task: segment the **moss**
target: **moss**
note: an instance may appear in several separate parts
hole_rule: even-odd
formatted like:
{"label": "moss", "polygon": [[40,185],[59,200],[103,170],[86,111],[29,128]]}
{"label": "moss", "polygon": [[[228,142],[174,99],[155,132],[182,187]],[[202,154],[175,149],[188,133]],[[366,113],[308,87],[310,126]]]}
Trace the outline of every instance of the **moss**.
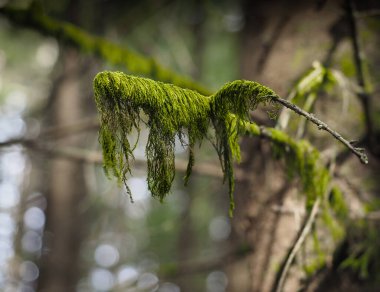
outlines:
{"label": "moss", "polygon": [[347,205],[346,204],[343,194],[339,188],[335,186],[336,187],[333,187],[330,194],[328,203],[333,212],[335,213],[337,217],[343,219],[347,218],[349,214],[349,210]]}
{"label": "moss", "polygon": [[230,203],[230,212],[234,209],[233,199],[234,183],[233,162],[240,159],[240,151],[238,140],[241,130],[241,124],[249,122],[248,110],[253,110],[261,103],[270,102],[272,97],[275,93],[270,89],[255,82],[240,80],[228,83],[212,96],[205,96],[191,90],[181,88],[173,85],[138,77],[130,76],[120,72],[101,72],[95,77],[94,84],[95,99],[101,118],[101,126],[99,140],[103,149],[104,167],[107,174],[115,176],[119,182],[127,183],[127,175],[130,171],[130,158],[133,158],[133,147],[127,139],[133,128],[139,130],[141,120],[140,116],[141,110],[149,119],[144,121],[150,130],[146,150],[148,169],[148,186],[153,196],[163,200],[170,190],[175,173],[174,156],[175,136],[179,137],[183,144],[185,144],[183,137],[187,134],[189,143],[189,159],[185,182],[189,179],[194,161],[193,149],[195,144],[205,138],[209,138],[208,129],[211,125],[214,130],[213,140],[225,177],[229,185]]}
{"label": "moss", "polygon": [[229,185],[230,204],[230,210],[234,210],[233,197],[234,184],[233,159],[240,161],[240,148],[238,142],[241,130],[241,123],[245,122],[249,122],[249,111],[256,109],[259,104],[264,104],[270,102],[275,94],[272,90],[258,83],[249,81],[239,80],[225,84],[220,90],[210,97],[211,110],[210,114],[215,130],[216,139],[215,144],[216,150],[220,159],[222,168]]}
{"label": "moss", "polygon": [[[127,177],[130,172],[130,160],[133,156],[133,147],[127,139],[133,129],[139,130],[141,122],[145,123],[150,130],[146,147],[148,174],[148,186],[153,196],[162,201],[169,192],[175,175],[174,149],[176,135],[186,147],[184,136],[188,136],[189,161],[184,181],[186,185],[191,174],[192,167],[195,162],[194,145],[204,139],[211,139],[219,158],[224,175],[224,180],[228,182],[230,201],[230,215],[234,208],[234,178],[233,163],[240,160],[240,150],[238,138],[242,135],[264,136],[272,141],[274,151],[278,157],[284,159],[290,176],[298,176],[307,199],[305,204],[309,210],[317,197],[325,198],[330,180],[330,173],[320,162],[319,152],[305,140],[296,141],[280,130],[269,128],[263,128],[249,121],[249,111],[256,109],[259,104],[274,102],[275,93],[270,89],[256,82],[239,80],[228,83],[213,95],[205,96],[194,91],[149,79],[127,75],[120,72],[104,72],[98,74],[94,81],[95,98],[101,121],[99,140],[103,149],[104,167],[107,174],[115,177],[127,186]],[[344,216],[335,212],[336,208],[342,208],[344,203],[335,188],[332,201],[326,207],[331,207],[337,217]],[[333,227],[332,217],[325,213],[326,223]],[[146,114],[148,121],[141,121],[141,113]],[[213,129],[213,136],[209,132],[209,128]]]}
{"label": "moss", "polygon": [[378,246],[379,240],[378,224],[364,219],[356,222],[353,221],[347,234],[347,239],[349,243],[349,254],[345,260],[339,266],[340,269],[348,269],[356,273],[357,276],[361,279],[366,279],[372,281],[378,285],[380,281],[378,270],[380,270],[380,254]]}
{"label": "moss", "polygon": [[319,152],[308,142],[304,140],[296,141],[284,132],[280,130],[271,128],[263,128],[251,123],[250,124],[242,123],[241,128],[243,134],[258,136],[263,136],[269,138],[272,142],[273,146],[272,147],[276,157],[284,159],[287,170],[290,177],[294,177],[296,174],[300,179],[302,188],[307,198],[306,202],[308,208],[311,208],[316,198],[325,196],[328,185],[330,181],[330,176],[328,170],[320,163]]}
{"label": "moss", "polygon": [[54,37],[63,41],[80,49],[86,53],[91,53],[100,57],[114,65],[118,65],[125,66],[130,73],[141,75],[149,76],[162,81],[172,83],[185,88],[189,88],[207,95],[211,93],[203,87],[203,86],[190,79],[170,71],[162,66],[152,59],[139,54],[127,48],[112,43],[103,38],[95,36],[78,27],[67,22],[55,20],[44,14],[41,8],[35,5],[31,5],[28,9],[22,9],[7,7],[0,8],[0,12],[17,24],[32,28],[46,35]]}
{"label": "moss", "polygon": [[352,59],[351,52],[348,52],[344,53],[339,61],[339,63],[341,67],[341,69],[345,76],[350,77],[354,77],[356,72],[355,67],[355,65]]}

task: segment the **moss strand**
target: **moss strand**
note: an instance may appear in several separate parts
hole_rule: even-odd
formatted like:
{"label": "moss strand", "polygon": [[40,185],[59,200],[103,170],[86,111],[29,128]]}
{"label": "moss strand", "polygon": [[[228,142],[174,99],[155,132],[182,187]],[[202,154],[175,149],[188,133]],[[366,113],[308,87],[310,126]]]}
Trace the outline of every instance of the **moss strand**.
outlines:
{"label": "moss strand", "polygon": [[95,98],[101,121],[99,136],[100,143],[103,149],[104,167],[107,174],[115,176],[119,182],[127,183],[127,175],[130,171],[130,159],[133,158],[132,147],[128,140],[128,136],[134,128],[139,129],[141,110],[148,118],[147,125],[150,129],[146,151],[148,170],[148,186],[153,196],[163,200],[170,190],[175,173],[174,155],[175,137],[180,137],[188,136],[189,144],[189,160],[184,182],[188,181],[194,161],[193,149],[195,144],[208,136],[208,129],[211,124],[214,130],[214,144],[219,157],[224,174],[229,186],[230,206],[230,215],[234,208],[233,194],[234,190],[234,181],[233,162],[240,159],[240,148],[238,142],[240,122],[249,122],[248,112],[257,108],[258,104],[270,102],[271,96],[275,94],[272,90],[255,82],[240,80],[228,83],[212,96],[205,96],[191,90],[181,88],[174,85],[154,81],[149,79],[131,76],[120,72],[101,72],[95,77],[94,84]]}
{"label": "moss strand", "polygon": [[[95,98],[101,121],[99,136],[100,143],[103,149],[104,167],[107,174],[115,176],[119,182],[126,184],[127,174],[131,171],[129,162],[133,157],[133,148],[127,138],[133,129],[139,130],[140,116],[143,112],[148,120],[146,124],[150,130],[146,151],[148,170],[148,187],[152,195],[162,201],[169,192],[175,175],[175,161],[174,157],[175,139],[177,135],[183,145],[189,146],[189,159],[184,182],[188,182],[194,162],[194,146],[205,138],[210,139],[216,150],[224,176],[224,181],[228,181],[230,202],[230,215],[234,208],[234,172],[233,163],[240,160],[240,150],[238,138],[244,134],[268,137],[274,142],[274,146],[285,160],[291,175],[294,171],[300,176],[303,189],[307,196],[307,203],[310,208],[316,199],[323,195],[330,180],[329,172],[318,163],[320,153],[305,140],[295,141],[280,130],[261,128],[249,121],[249,111],[256,109],[259,104],[278,102],[279,98],[272,90],[256,82],[239,80],[228,83],[213,95],[205,96],[195,91],[148,79],[127,75],[121,72],[105,72],[98,73],[94,80]],[[213,128],[214,136],[210,138],[209,128]],[[188,144],[183,140],[186,134],[188,138]]]}

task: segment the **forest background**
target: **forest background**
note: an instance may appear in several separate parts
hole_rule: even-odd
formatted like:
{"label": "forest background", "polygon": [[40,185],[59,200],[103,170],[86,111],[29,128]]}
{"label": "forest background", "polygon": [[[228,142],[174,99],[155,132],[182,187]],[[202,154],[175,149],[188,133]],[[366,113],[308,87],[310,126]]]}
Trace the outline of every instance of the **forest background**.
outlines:
{"label": "forest background", "polygon": [[[380,70],[380,4],[376,1],[203,1],[199,0],[183,1],[157,0],[131,1],[106,0],[56,1],[1,0],[0,8],[0,290],[6,291],[282,291],[376,291],[380,281],[379,186]],[[150,197],[146,182],[145,144],[149,129],[143,129],[136,149],[133,176],[128,181],[135,203],[118,184],[104,175],[98,138],[99,120],[94,100],[93,79],[97,73],[105,70],[120,71],[211,93],[233,80],[244,79],[260,82],[318,117],[368,153],[369,164],[364,165],[349,151],[325,132],[289,111],[278,110],[273,118],[266,106],[252,112],[252,120],[259,125],[284,131],[296,142],[307,140],[320,153],[315,165],[327,171],[326,192],[318,199],[306,196],[302,184],[302,174],[290,167],[293,158],[282,144],[277,149],[268,137],[241,137],[242,162],[235,165],[236,186],[234,217],[229,217],[228,187],[224,185],[219,161],[212,144],[206,141],[196,148],[194,170],[188,186],[184,187],[182,178],[186,169],[187,149],[178,143],[175,150],[177,174],[170,194],[162,203]],[[167,68],[166,75],[160,74],[162,68]]]}

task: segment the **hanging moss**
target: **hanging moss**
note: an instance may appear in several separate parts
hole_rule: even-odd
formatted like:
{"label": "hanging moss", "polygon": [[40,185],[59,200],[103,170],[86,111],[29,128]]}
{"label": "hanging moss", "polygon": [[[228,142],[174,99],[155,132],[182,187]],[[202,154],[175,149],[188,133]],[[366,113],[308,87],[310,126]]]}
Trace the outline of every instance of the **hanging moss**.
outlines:
{"label": "hanging moss", "polygon": [[211,125],[214,130],[215,145],[225,177],[228,181],[231,201],[231,212],[233,208],[233,193],[234,187],[233,164],[234,158],[240,160],[240,151],[238,140],[240,123],[249,121],[248,110],[253,110],[261,103],[269,102],[275,94],[272,90],[255,82],[240,80],[229,83],[213,95],[205,96],[194,91],[140,77],[130,76],[120,72],[102,72],[95,77],[94,84],[95,99],[101,118],[101,126],[99,139],[103,149],[105,171],[108,175],[112,174],[121,182],[127,183],[127,175],[130,171],[130,160],[133,156],[133,146],[128,140],[128,136],[134,128],[139,130],[142,111],[148,118],[146,124],[150,130],[146,150],[148,169],[148,186],[153,196],[162,200],[169,192],[175,175],[174,154],[175,138],[177,134],[183,142],[184,135],[188,135],[189,151],[189,159],[185,182],[189,179],[194,161],[193,146],[208,136],[208,129]]}
{"label": "hanging moss", "polygon": [[272,97],[276,95],[272,90],[258,83],[250,81],[238,80],[226,84],[220,90],[210,97],[211,110],[210,115],[215,131],[216,140],[215,143],[218,156],[220,160],[225,180],[228,179],[230,200],[230,211],[234,209],[234,200],[233,196],[234,188],[234,174],[233,163],[234,159],[240,162],[240,147],[238,143],[238,138],[240,134],[241,123],[249,122],[249,111],[256,109],[259,104],[265,104],[272,101]]}
{"label": "hanging moss", "polygon": [[[234,208],[234,180],[233,163],[240,160],[240,148],[237,139],[242,135],[251,135],[269,138],[273,144],[274,152],[285,160],[287,168],[291,176],[298,175],[307,198],[307,207],[311,208],[316,198],[325,196],[331,179],[328,171],[319,161],[319,152],[305,140],[296,141],[280,130],[260,127],[249,120],[249,111],[256,109],[258,105],[277,101],[277,96],[272,90],[256,82],[239,80],[228,83],[213,95],[205,96],[191,90],[152,80],[128,75],[120,72],[105,72],[98,73],[94,81],[95,98],[101,121],[99,140],[103,149],[104,167],[107,174],[116,177],[120,183],[126,184],[134,147],[127,138],[134,128],[139,131],[141,122],[145,123],[150,130],[146,147],[146,153],[148,169],[148,186],[153,196],[163,200],[170,190],[175,174],[175,159],[174,155],[175,139],[177,135],[183,144],[189,146],[189,157],[185,180],[185,185],[191,174],[191,170],[195,160],[193,150],[195,144],[205,138],[210,139],[209,128],[213,129],[212,141],[218,155],[224,175],[224,179],[228,181],[230,201],[230,215]],[[188,138],[188,143],[183,142],[185,134]],[[148,120],[142,120],[140,116],[146,116]]]}

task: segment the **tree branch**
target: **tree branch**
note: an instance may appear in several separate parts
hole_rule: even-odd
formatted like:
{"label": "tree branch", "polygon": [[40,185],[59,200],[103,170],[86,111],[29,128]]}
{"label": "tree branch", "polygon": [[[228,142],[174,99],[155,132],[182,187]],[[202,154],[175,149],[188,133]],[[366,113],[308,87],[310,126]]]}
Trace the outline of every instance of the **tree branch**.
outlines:
{"label": "tree branch", "polygon": [[56,20],[44,14],[41,8],[36,5],[32,5],[26,9],[21,9],[13,8],[8,6],[0,8],[0,12],[15,24],[31,28],[41,33],[63,41],[80,49],[86,53],[91,53],[98,56],[112,64],[125,66],[132,74],[149,76],[159,80],[175,84],[182,87],[192,89],[209,96],[210,92],[201,85],[193,80],[184,76],[178,74],[164,67],[152,58],[147,57],[135,52],[127,47],[122,47],[103,38],[92,35],[78,27],[70,23]]}
{"label": "tree branch", "polygon": [[274,101],[275,101],[294,111],[296,113],[303,116],[317,126],[319,130],[324,130],[331,134],[334,137],[343,144],[353,153],[358,157],[363,164],[368,164],[368,158],[365,153],[363,148],[353,147],[353,145],[339,134],[339,133],[333,130],[325,123],[317,118],[312,114],[305,111],[296,105],[288,101],[277,96],[272,96]]}
{"label": "tree branch", "polygon": [[290,250],[283,265],[278,274],[278,278],[276,280],[272,291],[279,292],[283,291],[285,281],[292,263],[296,255],[302,246],[306,238],[309,233],[318,213],[319,208],[321,200],[319,196],[315,201],[313,205],[312,209],[303,226],[301,229],[301,233],[297,237],[295,243]]}
{"label": "tree branch", "polygon": [[46,139],[53,139],[63,138],[72,135],[84,132],[91,130],[95,130],[99,129],[99,121],[97,117],[95,118],[83,119],[77,123],[65,125],[57,127],[58,126],[52,126],[40,132],[40,134],[35,138],[21,137],[17,138],[13,138],[6,141],[0,142],[0,147],[9,147],[16,144],[22,144],[26,146],[31,143],[31,144],[38,143],[41,138]]}
{"label": "tree branch", "polygon": [[[0,143],[0,148],[5,147],[9,147],[18,144],[33,151],[37,151],[51,157],[59,157],[69,159],[82,163],[99,164],[103,163],[102,153],[98,151],[87,150],[75,147],[55,147],[40,143],[37,139],[32,139],[16,138],[18,139],[13,139]],[[198,163],[193,167],[193,172],[200,175],[209,176],[207,177],[223,178],[223,174],[219,166],[209,163]],[[176,159],[176,170],[182,172],[186,172],[187,166],[187,161],[180,159]],[[146,164],[146,160],[135,158],[134,163],[135,166],[143,168]],[[242,179],[246,174],[242,171],[237,171],[235,176],[239,179]]]}
{"label": "tree branch", "polygon": [[[190,80],[161,67],[156,61],[133,52],[126,48],[122,48],[101,38],[93,36],[73,25],[65,22],[57,21],[45,15],[37,7],[22,10],[5,7],[0,9],[0,12],[16,23],[19,24],[32,27],[41,32],[64,40],[84,50],[98,55],[112,63],[125,65],[130,71],[138,74],[153,75],[161,80],[173,83],[186,88],[192,88],[204,94],[209,95],[209,91],[204,89],[203,87]],[[350,149],[356,155],[357,155],[362,163],[368,163],[368,159],[361,148],[354,147],[338,133],[330,129],[327,125],[301,109],[284,100],[277,97],[277,101],[298,113],[304,116],[309,120],[318,125],[319,128],[328,131],[337,139]],[[357,62],[358,69],[360,73],[357,75],[362,76],[361,62]],[[353,20],[354,26],[353,35],[356,36],[356,30],[355,23]],[[356,44],[356,54],[358,57],[358,47]],[[371,125],[367,122],[368,129],[371,129]],[[368,100],[363,94],[362,100]],[[119,56],[111,58],[111,56]],[[350,5],[352,14],[352,8]]]}

